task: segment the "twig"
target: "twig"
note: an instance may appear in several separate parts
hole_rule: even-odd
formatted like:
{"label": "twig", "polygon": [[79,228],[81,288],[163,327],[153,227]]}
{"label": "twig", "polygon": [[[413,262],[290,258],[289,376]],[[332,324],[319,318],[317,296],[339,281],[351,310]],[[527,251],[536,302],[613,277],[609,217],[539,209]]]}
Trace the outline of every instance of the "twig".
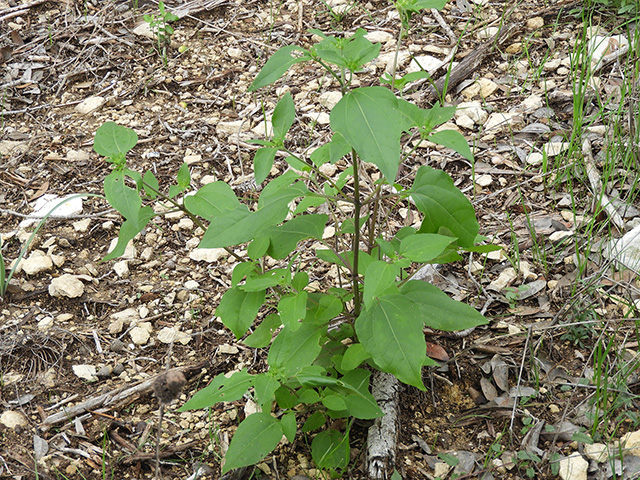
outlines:
{"label": "twig", "polygon": [[437,9],[431,8],[431,13],[450,39],[450,46],[454,46],[458,42],[458,38],[448,25]]}

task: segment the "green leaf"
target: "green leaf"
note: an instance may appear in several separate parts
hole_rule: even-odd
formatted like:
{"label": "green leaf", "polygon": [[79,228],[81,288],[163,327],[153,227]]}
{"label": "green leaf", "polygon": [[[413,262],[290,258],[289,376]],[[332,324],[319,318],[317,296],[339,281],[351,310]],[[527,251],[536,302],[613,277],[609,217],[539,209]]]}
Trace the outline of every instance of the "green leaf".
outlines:
{"label": "green leaf", "polygon": [[331,141],[319,147],[311,153],[310,158],[316,166],[320,166],[326,163],[334,164],[335,163],[351,152],[351,147],[349,144],[341,134],[337,132],[333,134]]}
{"label": "green leaf", "polygon": [[299,321],[305,319],[307,308],[307,299],[308,293],[303,290],[295,294],[286,295],[281,298],[278,304],[277,309],[283,324],[293,330],[298,330],[296,329],[302,325]]}
{"label": "green leaf", "polygon": [[442,10],[447,2],[447,0],[396,0],[396,8],[409,11],[416,12],[422,9],[433,9]]}
{"label": "green leaf", "polygon": [[[394,83],[396,89],[401,90],[409,83],[420,79],[429,77],[429,73],[423,70],[419,71],[413,72],[407,74],[401,77],[396,78]],[[381,84],[392,84],[392,78],[389,73],[385,73],[380,79]]]}
{"label": "green leaf", "polygon": [[117,210],[126,220],[131,220],[133,224],[137,224],[139,215],[141,209],[142,201],[137,190],[125,185],[125,173],[122,171],[114,171],[105,178],[103,183],[105,195],[111,206]]}
{"label": "green leaf", "polygon": [[414,302],[402,295],[387,295],[377,298],[371,308],[364,310],[356,320],[355,325],[358,338],[377,366],[382,370],[393,374],[401,381],[425,391],[422,381],[421,370],[426,354],[426,349],[423,331],[423,323],[420,317],[415,314],[416,306]]}
{"label": "green leaf", "polygon": [[146,206],[141,208],[136,222],[132,220],[127,220],[121,225],[118,238],[118,242],[112,252],[105,256],[101,261],[107,261],[119,257],[124,254],[127,245],[146,225],[155,215],[151,207]]}
{"label": "green leaf", "polygon": [[303,290],[309,283],[309,275],[304,271],[298,271],[293,277],[292,282],[292,286],[295,290],[299,292]]}
{"label": "green leaf", "polygon": [[151,170],[147,170],[144,175],[143,179],[144,183],[150,187],[144,187],[146,193],[150,198],[155,199],[157,196],[156,192],[159,191],[159,183],[157,179]]}
{"label": "green leaf", "polygon": [[311,446],[312,454],[312,459],[319,468],[325,468],[330,469],[339,468],[341,469],[346,468],[349,462],[350,450],[348,439],[348,435],[344,435],[338,431],[333,429],[328,429],[317,434],[313,441]]}
{"label": "green leaf", "polygon": [[400,136],[403,130],[404,119],[399,112],[397,99],[391,91],[384,87],[361,87],[347,94],[336,104],[330,115],[331,130],[341,133],[345,139],[356,151],[363,161],[374,163],[381,171],[389,183],[394,183],[397,174],[400,158]]}
{"label": "green leaf", "polygon": [[226,291],[222,297],[216,310],[215,314],[220,317],[225,326],[231,330],[238,339],[244,335],[255,319],[260,308],[263,304],[265,299],[265,291],[248,292],[241,290],[239,286],[235,286]]}
{"label": "green leaf", "polygon": [[382,261],[376,260],[371,263],[365,271],[363,301],[366,308],[370,308],[376,297],[380,295],[391,287],[395,285],[396,279],[399,273],[399,268],[395,265]]}
{"label": "green leaf", "polygon": [[114,157],[120,154],[125,154],[137,144],[138,140],[138,136],[133,130],[123,126],[118,125],[110,121],[104,123],[97,129],[94,141],[93,149],[100,155],[107,157]]}
{"label": "green leaf", "polygon": [[276,401],[279,407],[283,409],[290,409],[294,407],[300,403],[298,397],[296,397],[290,389],[283,385],[275,391],[275,395]]}
{"label": "green leaf", "polygon": [[291,444],[295,439],[295,435],[297,431],[296,415],[295,412],[289,412],[282,417],[281,422],[281,426],[284,434]]}
{"label": "green leaf", "polygon": [[452,149],[457,152],[472,163],[474,158],[467,141],[461,133],[453,130],[444,130],[438,132],[432,133],[428,138],[429,141],[439,144]]}
{"label": "green leaf", "polygon": [[348,392],[344,397],[349,415],[361,419],[372,419],[382,416],[383,414],[375,399],[369,390],[371,372],[363,369],[357,369],[349,372],[339,380],[344,384],[341,389],[335,388],[334,389]]}
{"label": "green leaf", "polygon": [[471,203],[460,190],[455,187],[450,176],[444,172],[428,166],[421,166],[418,170],[412,187],[409,192],[417,207],[425,216],[418,233],[441,233],[440,228],[445,228],[452,232],[452,236],[457,237],[459,246],[464,247],[470,247],[474,245],[474,241],[479,231],[479,226],[475,216],[475,212]]}
{"label": "green leaf", "polygon": [[272,117],[272,122],[274,137],[281,143],[284,139],[286,134],[292,126],[295,119],[295,109],[293,100],[290,92],[286,92],[275,107]]}
{"label": "green leaf", "polygon": [[594,444],[594,440],[593,439],[589,434],[582,432],[573,432],[571,439],[572,441],[581,442],[587,444]]}
{"label": "green leaf", "polygon": [[268,176],[273,165],[273,162],[278,149],[273,147],[264,147],[257,150],[254,156],[254,175],[256,184],[261,184]]}
{"label": "green leaf", "polygon": [[269,238],[262,236],[258,236],[250,243],[247,249],[247,256],[252,260],[257,260],[266,254],[268,248],[270,243]]}
{"label": "green leaf", "polygon": [[234,268],[232,275],[232,286],[236,286],[239,282],[243,280],[244,277],[255,270],[256,266],[256,262],[239,262]]}
{"label": "green leaf", "polygon": [[301,430],[303,433],[307,433],[317,429],[323,426],[326,422],[326,418],[324,414],[320,411],[316,411],[311,414],[304,424]]}
{"label": "green leaf", "polygon": [[270,404],[274,399],[275,391],[280,387],[280,383],[271,375],[268,373],[262,373],[255,376],[253,382],[254,390],[254,394],[257,401],[263,408],[263,411],[271,411]]}
{"label": "green leaf", "polygon": [[205,248],[225,247],[234,246],[249,241],[264,230],[283,221],[289,213],[289,203],[294,199],[305,195],[308,191],[307,187],[301,182],[290,184],[293,176],[297,178],[295,172],[290,171],[271,181],[264,189],[258,203],[258,209],[254,212],[249,212],[246,206],[242,206],[219,217],[213,218],[199,246]]}
{"label": "green leaf", "polygon": [[353,370],[363,363],[362,362],[370,358],[369,354],[360,343],[356,343],[349,346],[344,354],[341,364],[341,369],[344,371],[349,371]]}
{"label": "green leaf", "polygon": [[268,356],[268,362],[270,366],[276,373],[285,377],[292,376],[305,367],[311,365],[321,351],[320,339],[325,335],[326,327],[311,324],[303,323],[298,329],[294,330],[285,326],[274,340],[271,346]]}
{"label": "green leaf", "polygon": [[308,238],[314,238],[318,239],[322,238],[325,226],[328,220],[328,215],[322,214],[299,215],[279,226],[269,229],[265,234],[270,240],[270,244],[267,252],[273,259],[280,259],[284,258],[295,249],[298,242]]}
{"label": "green leaf", "polygon": [[256,327],[253,333],[243,340],[243,343],[248,346],[254,348],[263,348],[270,344],[274,333],[283,324],[278,314],[270,314]]}
{"label": "green leaf", "polygon": [[414,234],[403,239],[400,244],[400,254],[414,262],[426,263],[432,260],[442,253],[450,244],[456,240],[454,237],[435,234]]}
{"label": "green leaf", "polygon": [[327,409],[339,412],[345,411],[347,409],[347,405],[345,401],[341,395],[332,394],[322,397],[322,403]]}
{"label": "green leaf", "polygon": [[313,47],[314,53],[320,57],[324,61],[352,71],[356,71],[364,65],[377,57],[379,53],[381,44],[372,44],[369,40],[365,38],[366,30],[359,28],[353,35],[347,38],[337,38],[333,36],[324,36],[324,39]]}
{"label": "green leaf", "polygon": [[259,275],[249,275],[244,285],[239,285],[239,288],[247,292],[254,292],[263,291],[267,289],[285,283],[286,278],[289,273],[288,269],[274,269]]}
{"label": "green leaf", "polygon": [[341,313],[343,309],[343,302],[338,298],[336,296],[322,293],[310,293],[308,296],[308,310],[306,318],[306,322],[316,324],[321,326]]}
{"label": "green leaf", "polygon": [[403,285],[400,291],[402,295],[414,303],[413,315],[427,326],[438,330],[449,331],[463,330],[469,328],[488,323],[485,317],[480,314],[475,308],[461,302],[455,301],[437,287],[427,282],[412,280]]}
{"label": "green leaf", "polygon": [[222,472],[223,476],[228,471],[257,463],[276,448],[281,439],[283,434],[283,430],[279,421],[267,413],[259,412],[249,416],[240,424],[233,437],[226,455],[225,456],[225,462]]}
{"label": "green leaf", "polygon": [[[253,91],[277,81],[294,64],[313,59],[308,51],[301,47],[292,45],[281,48],[268,59],[266,63],[250,86],[248,91]],[[294,52],[302,52],[302,55],[296,56],[291,55]]]}
{"label": "green leaf", "polygon": [[223,374],[219,374],[213,379],[209,385],[196,392],[193,397],[184,404],[178,411],[182,411],[200,409],[211,407],[220,402],[231,402],[241,399],[252,385],[255,377],[247,373],[246,369],[232,373],[228,378]]}
{"label": "green leaf", "polygon": [[193,195],[186,196],[184,200],[184,204],[187,209],[194,214],[204,218],[209,221],[215,218],[244,207],[240,203],[230,186],[224,182],[219,181],[205,185],[201,188]]}
{"label": "green leaf", "polygon": [[183,190],[187,188],[190,184],[191,180],[189,166],[185,161],[182,165],[177,174],[177,182],[178,186]]}

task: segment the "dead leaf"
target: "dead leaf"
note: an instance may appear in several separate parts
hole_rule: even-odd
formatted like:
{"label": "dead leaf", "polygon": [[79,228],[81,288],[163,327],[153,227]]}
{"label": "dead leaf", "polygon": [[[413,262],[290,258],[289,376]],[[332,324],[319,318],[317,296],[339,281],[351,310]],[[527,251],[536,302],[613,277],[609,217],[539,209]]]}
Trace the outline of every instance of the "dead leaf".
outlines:
{"label": "dead leaf", "polygon": [[480,382],[481,388],[484,395],[487,400],[491,401],[498,397],[498,393],[497,390],[491,381],[485,377],[481,377]]}
{"label": "dead leaf", "polygon": [[30,198],[29,201],[32,201],[40,197],[46,193],[49,187],[49,182],[47,179]]}
{"label": "dead leaf", "polygon": [[449,356],[445,349],[441,346],[427,341],[426,344],[426,352],[429,357],[435,360],[446,362],[449,360]]}

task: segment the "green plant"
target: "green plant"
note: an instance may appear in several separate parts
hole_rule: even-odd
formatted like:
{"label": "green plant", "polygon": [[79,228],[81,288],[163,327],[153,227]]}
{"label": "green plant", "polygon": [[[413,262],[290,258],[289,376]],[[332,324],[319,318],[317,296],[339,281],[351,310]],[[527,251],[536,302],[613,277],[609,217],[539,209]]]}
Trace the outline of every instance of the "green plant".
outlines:
{"label": "green plant", "polygon": [[357,6],[357,2],[349,3],[345,5],[334,6],[330,5],[327,1],[321,0],[323,4],[324,4],[334,23],[338,24],[343,21],[347,13],[349,13],[353,8]]}
{"label": "green plant", "polygon": [[151,30],[156,37],[156,45],[157,51],[161,54],[165,67],[167,64],[167,58],[166,51],[171,42],[171,36],[174,32],[173,27],[168,23],[179,20],[179,17],[166,10],[164,2],[160,1],[158,3],[158,15],[154,14],[146,14],[143,16],[144,20],[148,23]]}
{"label": "green plant", "polygon": [[[411,279],[417,264],[450,262],[461,258],[459,251],[487,252],[495,247],[476,243],[483,241],[472,205],[446,173],[425,165],[417,170],[412,185],[395,183],[400,164],[417,146],[404,153],[403,144],[412,136],[450,147],[469,159],[473,158],[464,137],[456,132],[434,130],[453,116],[454,108],[439,105],[424,110],[396,96],[388,89],[380,86],[350,88],[354,73],[378,55],[380,46],[367,41],[361,28],[348,38],[338,38],[313,31],[323,39],[308,50],[295,45],[281,48],[266,63],[249,89],[253,91],[276,82],[294,64],[314,60],[338,81],[343,96],[331,112],[332,139],[307,157],[286,149],[284,140],[295,121],[294,98],[285,92],[270,117],[273,133],[270,139],[253,141],[261,147],[254,156],[255,183],[267,181],[278,151],[285,151],[289,169],[266,183],[257,201],[241,201],[225,182],[209,183],[193,194],[179,196],[191,188],[189,170],[185,163],[177,174],[177,182],[164,194],[151,170],[141,174],[127,168],[125,155],[138,141],[134,132],[108,121],[97,130],[93,148],[116,166],[104,181],[105,197],[125,218],[115,250],[104,259],[116,258],[156,213],[146,203],[156,201],[183,211],[205,231],[199,247],[224,248],[237,260],[229,288],[222,296],[215,315],[248,347],[268,349],[268,372],[250,373],[246,368],[228,375],[218,375],[183,406],[182,410],[207,408],[221,401],[237,401],[249,392],[262,410],[247,417],[237,428],[227,452],[223,472],[256,463],[270,453],[285,435],[292,442],[298,430],[306,435],[323,428],[311,441],[311,454],[318,467],[333,471],[346,469],[349,461],[349,426],[345,432],[325,427],[330,418],[352,417],[369,420],[382,414],[368,388],[372,369],[389,372],[403,382],[423,390],[422,367],[436,363],[426,356],[423,327],[455,331],[486,323],[486,319],[472,307],[453,300],[433,285]],[[425,216],[420,228],[406,227],[394,232],[388,226],[385,209],[407,204]],[[339,276],[319,290],[310,287],[307,266],[321,264],[335,264]],[[362,180],[363,162],[378,167],[380,178],[372,183]],[[335,179],[324,174],[322,165],[339,163],[345,168]],[[322,239],[329,221],[337,231],[331,242]],[[310,252],[307,244],[298,244],[312,238],[323,247]],[[248,244],[245,257],[237,254],[231,247]],[[267,269],[267,256],[281,263]],[[277,417],[271,412],[275,403],[280,410]],[[248,336],[256,319],[262,319]]]}

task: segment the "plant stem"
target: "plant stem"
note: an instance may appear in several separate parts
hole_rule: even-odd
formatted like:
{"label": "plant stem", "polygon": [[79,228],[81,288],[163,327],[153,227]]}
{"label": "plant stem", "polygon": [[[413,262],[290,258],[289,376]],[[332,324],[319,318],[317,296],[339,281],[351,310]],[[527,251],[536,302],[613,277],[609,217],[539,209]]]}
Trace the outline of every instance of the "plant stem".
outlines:
{"label": "plant stem", "polygon": [[360,236],[360,224],[359,224],[361,208],[359,181],[359,165],[358,156],[355,150],[352,147],[351,155],[352,159],[354,187],[354,227],[355,225],[352,249],[353,254],[352,280],[354,299],[354,317],[359,316],[361,309],[359,290],[359,275],[358,271]]}

